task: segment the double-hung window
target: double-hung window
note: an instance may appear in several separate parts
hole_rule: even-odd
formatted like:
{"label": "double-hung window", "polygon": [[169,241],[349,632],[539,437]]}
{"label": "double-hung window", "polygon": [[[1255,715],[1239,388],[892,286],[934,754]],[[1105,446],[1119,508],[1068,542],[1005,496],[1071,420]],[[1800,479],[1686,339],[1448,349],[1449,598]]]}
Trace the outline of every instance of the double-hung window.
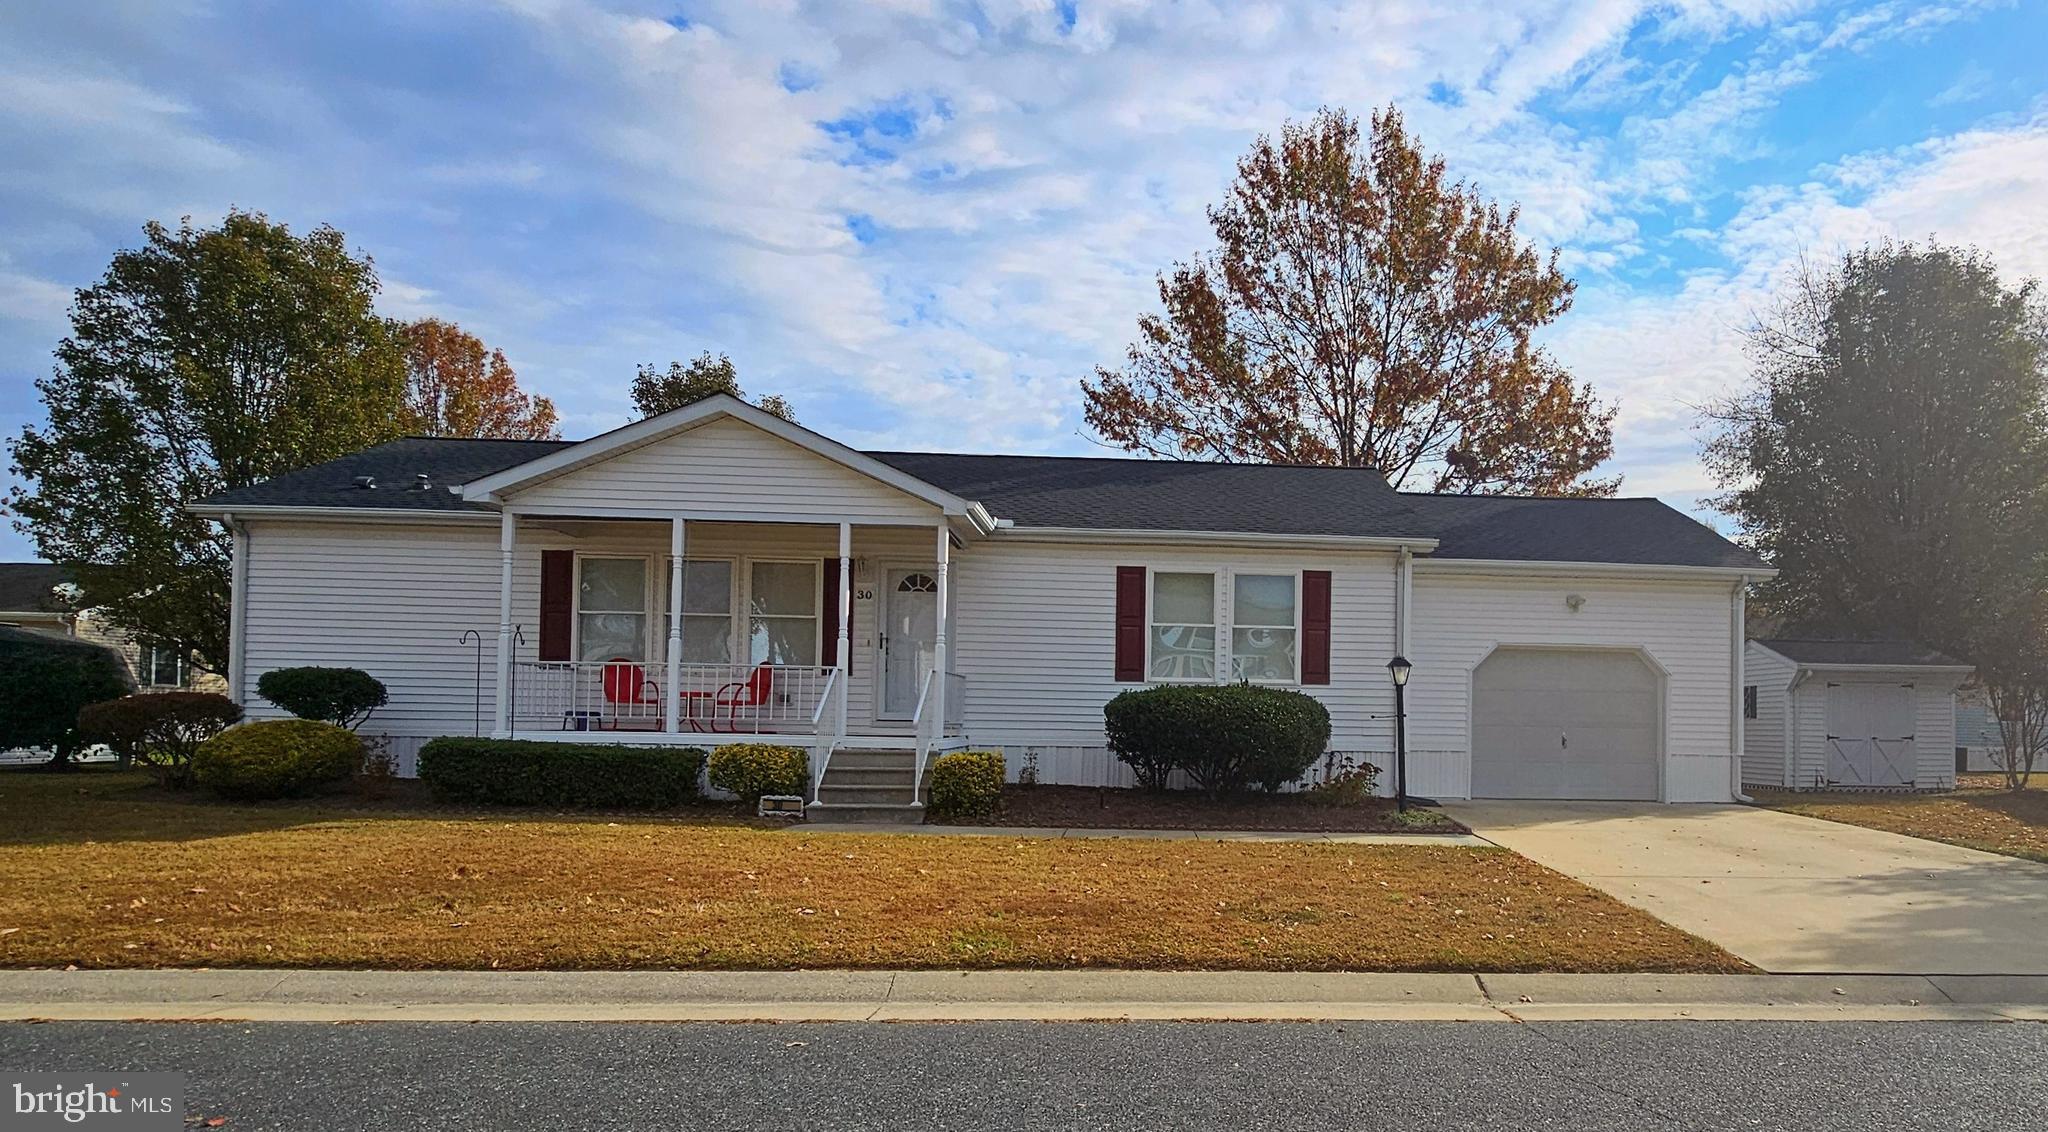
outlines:
{"label": "double-hung window", "polygon": [[723,560],[685,560],[682,599],[682,662],[692,664],[728,664],[732,662],[734,587],[734,567],[732,562]]}
{"label": "double-hung window", "polygon": [[1298,675],[1299,608],[1297,574],[1232,574],[1231,633],[1232,679],[1256,682],[1293,683]]}
{"label": "double-hung window", "polygon": [[148,645],[143,650],[142,662],[143,673],[149,686],[162,687],[172,687],[183,686],[185,675],[185,659],[182,651],[174,646],[164,645]]}
{"label": "double-hung window", "polygon": [[1216,575],[1212,573],[1174,572],[1154,572],[1152,576],[1149,636],[1149,679],[1164,681],[1213,681],[1216,673]]}
{"label": "double-hung window", "polygon": [[646,661],[648,632],[647,597],[647,558],[579,557],[577,593],[577,659],[600,662],[618,658],[636,661]]}
{"label": "double-hung window", "polygon": [[818,664],[820,641],[819,563],[815,562],[754,561],[750,563],[747,608],[750,663],[810,666]]}

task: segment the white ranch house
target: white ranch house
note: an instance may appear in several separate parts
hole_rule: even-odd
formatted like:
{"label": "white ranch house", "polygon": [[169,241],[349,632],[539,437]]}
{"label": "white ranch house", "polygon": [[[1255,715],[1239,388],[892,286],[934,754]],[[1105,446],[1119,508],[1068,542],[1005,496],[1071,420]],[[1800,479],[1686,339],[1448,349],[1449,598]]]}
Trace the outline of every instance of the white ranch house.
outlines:
{"label": "white ranch house", "polygon": [[483,734],[531,739],[699,745],[767,739],[811,748],[815,796],[827,803],[905,804],[931,753],[969,746],[1003,750],[1013,774],[1030,760],[1044,782],[1124,784],[1128,776],[1105,748],[1102,705],[1119,692],[1157,682],[1250,680],[1307,691],[1331,709],[1334,750],[1388,764],[1394,744],[1389,658],[1407,656],[1410,790],[1418,795],[1727,801],[1740,791],[1744,588],[1772,571],[1750,553],[1657,501],[1439,496],[1396,492],[1373,470],[1108,459],[857,451],[728,397],[717,397],[580,442],[405,439],[196,504],[234,532],[231,692],[257,717],[278,713],[253,691],[263,671],[304,664],[363,667],[389,685],[392,700],[365,728],[386,733],[403,761],[431,736]]}

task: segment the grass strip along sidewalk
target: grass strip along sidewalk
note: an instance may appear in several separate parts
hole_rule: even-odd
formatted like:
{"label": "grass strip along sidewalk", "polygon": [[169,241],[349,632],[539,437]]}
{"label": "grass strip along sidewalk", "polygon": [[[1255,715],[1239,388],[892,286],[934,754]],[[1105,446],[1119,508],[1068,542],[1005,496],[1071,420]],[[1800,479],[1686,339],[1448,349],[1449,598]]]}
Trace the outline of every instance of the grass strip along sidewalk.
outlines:
{"label": "grass strip along sidewalk", "polygon": [[134,775],[99,772],[0,775],[0,966],[224,966],[515,969],[1080,967],[1379,971],[1741,971],[1734,956],[1523,858],[1494,848],[826,835],[714,819],[376,811],[318,802],[232,806],[168,797]]}

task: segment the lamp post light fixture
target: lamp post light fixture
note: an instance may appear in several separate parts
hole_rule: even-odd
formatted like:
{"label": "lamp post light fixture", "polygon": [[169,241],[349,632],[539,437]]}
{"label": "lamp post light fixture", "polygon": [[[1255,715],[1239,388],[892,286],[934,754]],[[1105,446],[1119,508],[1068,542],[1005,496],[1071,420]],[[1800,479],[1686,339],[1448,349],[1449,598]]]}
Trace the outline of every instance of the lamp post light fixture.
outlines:
{"label": "lamp post light fixture", "polygon": [[1393,684],[1395,696],[1395,738],[1397,811],[1405,813],[1407,809],[1405,728],[1405,688],[1413,667],[1405,657],[1397,655],[1387,663]]}

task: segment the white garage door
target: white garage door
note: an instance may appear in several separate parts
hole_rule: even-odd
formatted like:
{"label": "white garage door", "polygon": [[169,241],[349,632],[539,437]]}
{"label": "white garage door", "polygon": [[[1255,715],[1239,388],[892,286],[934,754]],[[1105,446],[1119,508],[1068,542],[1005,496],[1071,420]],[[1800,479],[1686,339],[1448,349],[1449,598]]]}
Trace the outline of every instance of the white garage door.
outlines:
{"label": "white garage door", "polygon": [[1826,717],[1829,784],[1852,786],[1896,786],[1914,783],[1916,776],[1915,712],[1916,690],[1912,684],[1832,683],[1827,686]]}
{"label": "white garage door", "polygon": [[1478,798],[1628,799],[1655,800],[1659,797],[1659,761],[1657,681],[1654,671],[1634,652],[1508,648],[1495,651],[1473,674],[1472,795]]}

